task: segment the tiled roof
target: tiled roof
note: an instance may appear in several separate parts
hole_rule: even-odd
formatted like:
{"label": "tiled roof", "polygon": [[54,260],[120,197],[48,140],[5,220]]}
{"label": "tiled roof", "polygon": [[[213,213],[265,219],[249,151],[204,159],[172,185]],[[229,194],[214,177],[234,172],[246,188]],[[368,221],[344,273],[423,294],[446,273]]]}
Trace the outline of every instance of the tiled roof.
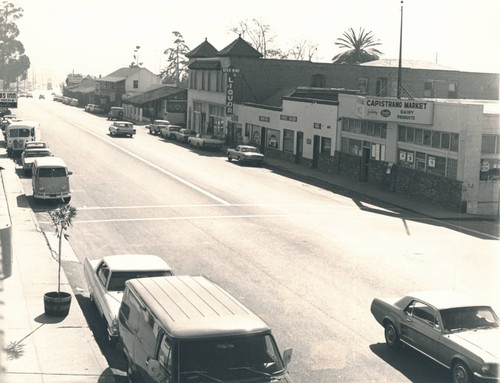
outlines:
{"label": "tiled roof", "polygon": [[218,52],[216,48],[205,39],[205,41],[203,42],[195,48],[186,54],[184,55],[189,58],[193,57],[197,58],[210,57],[214,57],[216,56]]}
{"label": "tiled roof", "polygon": [[90,93],[94,91],[95,91],[96,84],[96,80],[89,78],[84,78],[80,84],[76,85],[77,86],[67,87],[68,91],[75,93]]}
{"label": "tiled roof", "polygon": [[139,106],[152,101],[168,97],[171,99],[187,100],[187,89],[165,85],[159,87],[143,93],[136,95],[124,95],[122,99],[123,103],[131,104]]}
{"label": "tiled roof", "polygon": [[239,36],[239,37],[226,47],[220,51],[217,55],[220,56],[227,56],[248,57],[261,58],[263,55],[254,48],[247,42]]}
{"label": "tiled roof", "polygon": [[[402,60],[402,67],[406,68],[415,69],[440,70],[456,70],[456,69],[438,64],[431,62],[419,60]],[[399,59],[381,59],[378,60],[362,63],[359,65],[368,66],[389,67],[393,68],[397,68],[399,65]]]}

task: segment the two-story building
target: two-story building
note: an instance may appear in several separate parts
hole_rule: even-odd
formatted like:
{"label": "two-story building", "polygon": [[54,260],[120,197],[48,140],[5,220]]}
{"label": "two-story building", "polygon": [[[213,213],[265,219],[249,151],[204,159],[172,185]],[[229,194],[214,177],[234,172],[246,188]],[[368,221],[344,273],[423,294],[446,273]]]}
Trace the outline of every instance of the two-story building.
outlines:
{"label": "two-story building", "polygon": [[147,69],[140,67],[125,67],[118,70],[96,80],[95,99],[95,103],[100,105],[107,109],[113,106],[122,106],[122,100],[125,95],[132,95],[142,93],[150,89],[155,85],[161,85],[161,78]]}
{"label": "two-story building", "polygon": [[397,88],[397,68],[388,61],[362,65],[312,63],[307,61],[266,59],[240,37],[219,52],[206,40],[189,54],[188,126],[197,131],[222,136],[228,144],[247,142],[260,146],[267,156],[276,156],[336,174],[348,175],[382,188],[424,199],[468,213],[498,215],[500,195],[499,113],[490,110],[499,106],[498,101],[500,74],[462,72],[430,64],[426,67],[420,62],[406,62],[402,72],[403,99],[395,99]]}

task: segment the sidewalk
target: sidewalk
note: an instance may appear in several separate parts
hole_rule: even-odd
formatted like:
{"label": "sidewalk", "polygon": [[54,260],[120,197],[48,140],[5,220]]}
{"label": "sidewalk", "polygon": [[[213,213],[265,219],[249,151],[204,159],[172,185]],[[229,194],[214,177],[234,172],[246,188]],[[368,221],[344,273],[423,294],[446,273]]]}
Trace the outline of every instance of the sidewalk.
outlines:
{"label": "sidewalk", "polygon": [[462,213],[410,197],[409,196],[379,189],[375,186],[365,182],[359,182],[351,177],[334,175],[293,163],[277,159],[265,157],[265,166],[287,175],[304,180],[307,180],[319,186],[327,188],[333,192],[350,196],[355,199],[367,199],[374,202],[380,202],[392,205],[433,219],[474,220],[482,219],[489,220],[494,220],[494,217],[468,214]]}
{"label": "sidewalk", "polygon": [[[113,374],[99,348],[87,323],[65,275],[61,272],[61,290],[72,293],[72,300],[69,315],[63,318],[51,318],[44,314],[43,294],[57,289],[57,262],[53,257],[45,235],[37,228],[34,214],[27,200],[16,172],[14,162],[5,156],[3,147],[0,151],[0,166],[6,169],[0,172],[4,182],[12,220],[12,239],[14,246],[12,272],[12,276],[0,282],[0,328],[3,332],[0,356],[0,382],[5,383],[76,383],[115,382]],[[68,244],[65,248],[66,253],[71,248]]]}

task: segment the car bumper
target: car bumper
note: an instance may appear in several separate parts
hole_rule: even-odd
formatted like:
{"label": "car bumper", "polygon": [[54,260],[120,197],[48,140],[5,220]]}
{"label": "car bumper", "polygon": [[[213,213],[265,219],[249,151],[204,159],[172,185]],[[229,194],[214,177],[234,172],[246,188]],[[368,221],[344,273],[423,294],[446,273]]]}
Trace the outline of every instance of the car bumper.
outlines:
{"label": "car bumper", "polygon": [[69,192],[65,193],[34,193],[34,198],[49,200],[62,199],[67,198],[71,196],[71,193]]}

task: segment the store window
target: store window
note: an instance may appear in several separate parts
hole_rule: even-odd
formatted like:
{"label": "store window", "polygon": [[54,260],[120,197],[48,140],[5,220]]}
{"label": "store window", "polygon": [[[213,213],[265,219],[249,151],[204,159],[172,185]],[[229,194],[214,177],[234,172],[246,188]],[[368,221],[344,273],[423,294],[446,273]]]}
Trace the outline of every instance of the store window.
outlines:
{"label": "store window", "polygon": [[446,159],[447,158],[439,156],[429,155],[427,157],[427,172],[433,174],[441,176],[445,176],[446,172]]}
{"label": "store window", "polygon": [[376,96],[384,97],[387,96],[387,78],[377,78],[376,85]]}
{"label": "store window", "polygon": [[362,151],[362,140],[350,139],[349,140],[348,146],[349,145],[348,149],[348,153],[360,156]]}
{"label": "store window", "polygon": [[424,97],[434,97],[434,83],[431,81],[425,81],[424,84]]}
{"label": "store window", "polygon": [[361,92],[368,93],[368,78],[359,78],[358,81],[358,88]]}
{"label": "store window", "polygon": [[279,149],[280,141],[280,131],[278,130],[271,129],[267,129],[266,134],[267,132],[266,143],[267,147]]}
{"label": "store window", "polygon": [[294,147],[294,130],[284,129],[283,132],[283,151],[293,153]]}
{"label": "store window", "polygon": [[325,86],[325,76],[322,74],[315,74],[312,76],[311,87],[315,87],[324,88]]}
{"label": "store window", "polygon": [[500,135],[482,135],[482,140],[481,153],[488,154],[495,154],[500,152],[498,146],[500,139]]}
{"label": "store window", "polygon": [[139,81],[137,80],[133,80],[133,88],[136,89],[139,87]]}
{"label": "store window", "polygon": [[458,82],[450,82],[448,88],[448,98],[453,99],[457,99],[458,97]]}
{"label": "store window", "polygon": [[331,154],[331,138],[325,137],[321,137],[321,153]]}

